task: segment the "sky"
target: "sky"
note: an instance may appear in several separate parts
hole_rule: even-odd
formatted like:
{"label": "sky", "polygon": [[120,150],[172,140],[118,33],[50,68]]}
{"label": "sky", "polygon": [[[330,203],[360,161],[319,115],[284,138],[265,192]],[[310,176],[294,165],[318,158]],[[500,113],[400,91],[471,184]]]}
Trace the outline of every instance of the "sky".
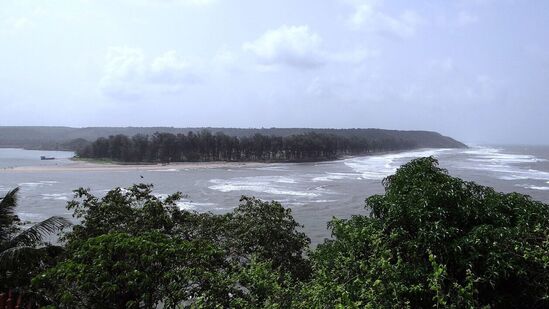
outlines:
{"label": "sky", "polygon": [[0,125],[97,126],[256,127],[374,128],[413,130],[433,130],[469,143],[549,144],[549,1],[487,0],[410,1],[342,0],[68,0],[0,0]]}

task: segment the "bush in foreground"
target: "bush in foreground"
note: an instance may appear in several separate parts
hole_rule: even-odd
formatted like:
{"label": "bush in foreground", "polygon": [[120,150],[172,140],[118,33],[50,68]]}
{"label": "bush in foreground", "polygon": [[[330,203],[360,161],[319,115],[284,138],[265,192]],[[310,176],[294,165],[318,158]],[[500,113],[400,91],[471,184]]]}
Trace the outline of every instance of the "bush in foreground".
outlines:
{"label": "bush in foreground", "polygon": [[384,180],[385,194],[368,197],[365,205],[372,210],[370,216],[355,216],[348,220],[334,219],[330,224],[334,238],[319,246],[313,255],[313,278],[303,289],[302,306],[329,307],[335,306],[384,308],[405,307],[417,308],[438,307],[471,307],[548,308],[549,301],[549,206],[517,193],[505,194],[496,192],[492,189],[449,176],[433,158],[421,158],[404,165],[393,175]]}
{"label": "bush in foreground", "polygon": [[278,202],[266,202],[250,197],[243,197],[240,206],[226,215],[202,214],[181,210],[176,205],[182,194],[177,193],[162,199],[152,194],[152,186],[141,184],[125,189],[115,188],[101,198],[95,197],[86,189],[75,190],[75,199],[67,205],[80,221],[65,237],[67,252],[64,260],[35,278],[33,284],[38,293],[43,295],[43,304],[51,304],[61,308],[153,308],[161,304],[167,308],[182,306],[217,307],[261,307],[267,304],[288,306],[291,302],[290,283],[308,277],[310,270],[305,254],[309,241],[305,234],[299,231],[300,226],[293,218],[289,209],[285,209]]}
{"label": "bush in foreground", "polygon": [[55,259],[62,253],[63,248],[58,246],[54,246],[43,240],[52,235],[71,225],[69,221],[61,217],[54,216],[30,226],[23,228],[24,224],[16,214],[15,210],[18,204],[18,194],[19,188],[15,188],[7,193],[4,197],[0,198],[0,293],[6,291],[11,288],[16,288],[14,291],[20,295],[28,291],[28,287],[33,276],[41,272],[48,267],[55,263]]}

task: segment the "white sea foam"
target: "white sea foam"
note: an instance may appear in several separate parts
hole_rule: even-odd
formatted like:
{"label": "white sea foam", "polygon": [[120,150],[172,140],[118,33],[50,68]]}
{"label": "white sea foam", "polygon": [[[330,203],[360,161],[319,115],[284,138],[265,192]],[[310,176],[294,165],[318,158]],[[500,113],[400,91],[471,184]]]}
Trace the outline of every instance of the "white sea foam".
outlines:
{"label": "white sea foam", "polygon": [[146,170],[149,172],[177,172],[180,170],[173,168],[169,168],[171,169],[166,169],[150,170]]}
{"label": "white sea foam", "polygon": [[528,186],[525,186],[525,188],[527,188],[535,190],[548,191],[549,189],[549,187],[545,186],[537,186],[532,185]]}
{"label": "white sea foam", "polygon": [[257,179],[258,178],[267,181],[284,184],[294,184],[296,183],[296,179],[291,177],[291,175],[287,176],[265,176],[253,177]]}
{"label": "white sea foam", "polygon": [[474,156],[473,158],[469,158],[470,161],[483,162],[492,164],[497,165],[503,165],[525,163],[533,163],[546,161],[546,159],[538,158],[534,156],[530,155],[522,154],[517,154],[501,153],[501,149],[496,148],[482,147],[477,147],[470,150],[464,151],[464,153]]}
{"label": "white sea foam", "polygon": [[[278,165],[271,165],[262,167],[258,167],[250,168],[255,170],[270,171],[283,171],[288,170],[288,166],[286,165],[280,165],[276,164]],[[288,162],[287,164],[289,164]]]}
{"label": "white sea foam", "polygon": [[40,181],[38,182],[27,182],[19,183],[18,186],[23,187],[34,187],[47,186],[51,186],[54,184],[60,183],[57,181]]}
{"label": "white sea foam", "polygon": [[327,188],[326,190],[326,185],[320,185],[322,186],[317,186],[313,188],[313,190],[319,191],[327,193],[331,193]]}
{"label": "white sea foam", "polygon": [[[217,204],[213,203],[203,203],[188,201],[180,201],[175,204],[182,210],[194,210],[211,208]],[[220,208],[216,208],[214,209],[218,209]]]}
{"label": "white sea foam", "polygon": [[154,193],[156,194],[152,194],[159,199],[166,199],[169,195],[170,194],[160,193]]}
{"label": "white sea foam", "polygon": [[228,183],[222,184],[213,185],[208,188],[219,191],[223,192],[238,191],[249,191],[262,193],[266,193],[278,195],[306,196],[315,197],[319,195],[319,194],[311,192],[296,191],[288,190],[281,189],[262,184],[244,183]]}
{"label": "white sea foam", "polygon": [[50,194],[41,194],[43,200],[64,200],[66,201],[70,199],[69,198],[70,194],[56,193],[52,193]]}
{"label": "white sea foam", "polygon": [[34,222],[41,221],[46,218],[45,217],[44,214],[35,213],[25,212],[18,212],[17,214],[19,218],[23,221],[27,221]]}
{"label": "white sea foam", "polygon": [[314,197],[320,194],[317,192],[297,191],[292,188],[289,188],[285,185],[290,184],[294,184],[297,182],[293,178],[278,176],[258,176],[256,177],[244,177],[228,179],[213,179],[209,181],[214,185],[209,186],[210,189],[223,192],[240,191],[248,191],[278,195],[286,195],[297,196]]}
{"label": "white sea foam", "polygon": [[337,180],[348,179],[362,179],[361,174],[355,173],[335,173],[327,172],[325,175],[312,178],[313,183],[314,182],[329,182]]}
{"label": "white sea foam", "polygon": [[426,149],[422,150],[380,155],[373,155],[369,156],[352,158],[344,160],[345,165],[351,168],[355,171],[359,173],[361,177],[367,179],[380,180],[396,172],[396,169],[405,162],[415,158],[431,156],[437,155],[450,150],[451,149]]}
{"label": "white sea foam", "polygon": [[[176,202],[176,206],[180,208],[182,210],[196,210],[210,208],[218,204],[212,203],[206,203],[194,202],[186,198]],[[162,200],[166,199],[171,194],[161,193],[155,193],[154,196]]]}
{"label": "white sea foam", "polygon": [[539,162],[548,161],[545,159],[536,157],[531,155],[502,153],[502,150],[497,148],[479,147],[474,147],[476,148],[462,152],[472,157],[467,158],[467,162],[460,165],[461,168],[477,170],[483,170],[499,174],[496,178],[503,180],[541,180],[545,181],[549,180],[549,172],[542,171],[521,166],[521,164],[535,163]]}
{"label": "white sea foam", "polygon": [[18,186],[23,187],[35,187],[44,185],[43,183],[31,182],[26,182],[22,183],[19,183]]}
{"label": "white sea foam", "polygon": [[504,156],[506,155],[500,155],[494,154],[494,156],[484,155],[473,158],[467,160],[477,162],[482,162],[494,164],[504,164],[525,163],[533,163],[545,161],[544,159],[540,159],[532,156],[512,155]]}
{"label": "white sea foam", "polygon": [[264,183],[285,184],[294,184],[296,183],[296,179],[291,176],[293,175],[288,175],[286,176],[253,176],[247,177],[233,178],[234,180],[238,180],[239,182],[260,183]]}
{"label": "white sea foam", "polygon": [[288,202],[286,203],[285,204],[285,205],[292,206],[303,206],[307,204],[303,202]]}

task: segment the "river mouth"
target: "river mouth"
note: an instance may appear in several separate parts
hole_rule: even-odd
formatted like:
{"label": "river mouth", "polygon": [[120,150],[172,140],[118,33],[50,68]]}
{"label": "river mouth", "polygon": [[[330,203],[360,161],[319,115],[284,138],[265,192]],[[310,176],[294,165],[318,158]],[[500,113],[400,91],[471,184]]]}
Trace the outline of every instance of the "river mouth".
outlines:
{"label": "river mouth", "polygon": [[[368,214],[364,201],[370,195],[383,193],[381,179],[395,172],[398,167],[416,157],[431,156],[438,158],[442,167],[447,168],[452,175],[506,192],[516,191],[530,195],[534,198],[545,202],[549,201],[549,149],[518,149],[510,147],[485,147],[478,146],[468,149],[429,149],[347,158],[342,160],[312,163],[190,163],[148,166],[123,166],[74,162],[68,159],[73,153],[52,154],[60,158],[43,164],[39,157],[46,152],[27,150],[12,150],[0,149],[1,164],[5,167],[0,168],[0,195],[19,185],[21,199],[17,209],[22,220],[36,222],[53,215],[60,215],[71,219],[71,212],[65,208],[67,202],[73,198],[72,190],[79,187],[90,188],[93,193],[100,196],[115,187],[126,187],[136,183],[150,183],[155,186],[154,193],[161,196],[180,191],[188,196],[178,204],[181,208],[193,211],[220,213],[228,212],[237,206],[241,195],[255,196],[267,200],[275,200],[292,209],[292,213],[315,244],[331,236],[326,224],[333,217],[347,218],[355,214]],[[19,157],[7,159],[17,152]]]}

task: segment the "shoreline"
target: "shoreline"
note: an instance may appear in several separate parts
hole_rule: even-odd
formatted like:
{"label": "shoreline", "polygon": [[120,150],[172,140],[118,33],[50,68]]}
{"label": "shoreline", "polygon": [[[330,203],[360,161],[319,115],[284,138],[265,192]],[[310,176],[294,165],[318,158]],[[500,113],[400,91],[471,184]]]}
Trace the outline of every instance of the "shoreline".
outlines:
{"label": "shoreline", "polygon": [[169,172],[179,170],[204,169],[227,168],[254,167],[262,167],[274,164],[289,164],[310,163],[333,162],[357,157],[376,156],[381,156],[394,153],[401,153],[429,149],[449,149],[447,148],[418,148],[406,150],[373,152],[360,155],[346,155],[336,159],[330,160],[295,162],[282,161],[278,162],[260,162],[246,161],[236,162],[222,161],[200,162],[174,162],[169,164],[155,163],[128,163],[97,159],[69,158],[57,160],[62,162],[54,165],[36,165],[8,167],[0,168],[0,173],[25,173],[48,172],[103,172],[110,171],[115,172],[138,171],[148,171]]}
{"label": "shoreline", "polygon": [[52,165],[18,166],[19,167],[0,168],[0,173],[25,173],[48,172],[87,172],[118,171],[122,172],[127,171],[157,171],[161,172],[166,171],[190,169],[203,169],[226,168],[249,167],[261,167],[270,163],[250,162],[182,162],[165,165],[159,164],[129,164],[103,163],[79,161],[75,161],[67,159],[71,161],[67,163]]}

